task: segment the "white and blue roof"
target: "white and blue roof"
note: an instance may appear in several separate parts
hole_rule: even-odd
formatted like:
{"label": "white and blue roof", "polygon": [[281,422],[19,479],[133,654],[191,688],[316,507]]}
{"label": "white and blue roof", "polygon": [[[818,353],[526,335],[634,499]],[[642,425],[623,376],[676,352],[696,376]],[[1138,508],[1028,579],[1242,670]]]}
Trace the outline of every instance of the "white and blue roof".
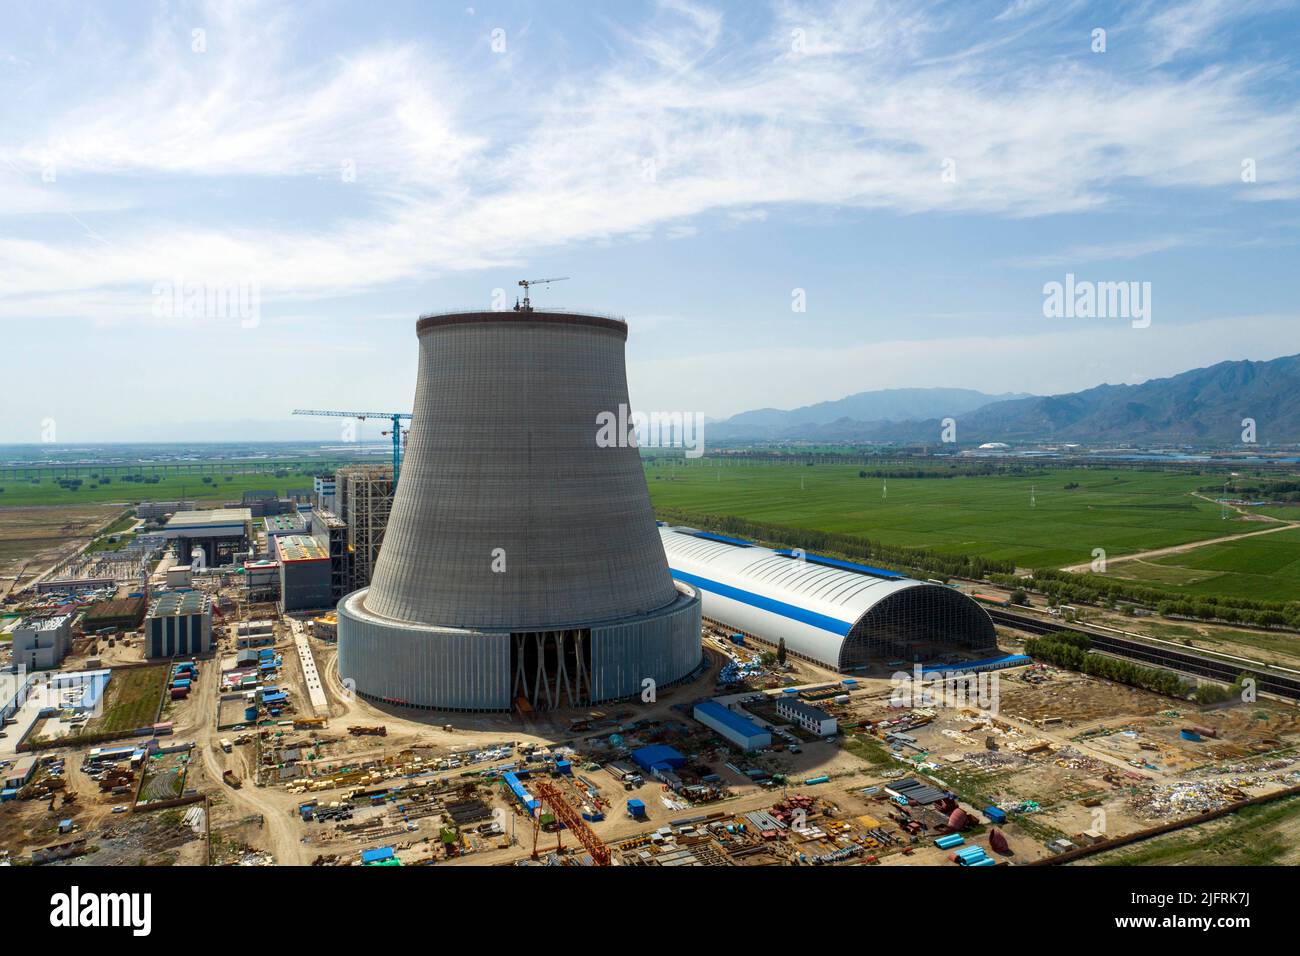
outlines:
{"label": "white and blue roof", "polygon": [[912,588],[937,589],[943,586],[911,579],[894,572],[787,551],[776,551],[739,540],[698,532],[691,528],[659,527],[672,577],[701,591],[704,616],[738,628],[774,644],[784,637],[788,650],[833,668],[841,668],[845,641],[864,616],[886,598]]}

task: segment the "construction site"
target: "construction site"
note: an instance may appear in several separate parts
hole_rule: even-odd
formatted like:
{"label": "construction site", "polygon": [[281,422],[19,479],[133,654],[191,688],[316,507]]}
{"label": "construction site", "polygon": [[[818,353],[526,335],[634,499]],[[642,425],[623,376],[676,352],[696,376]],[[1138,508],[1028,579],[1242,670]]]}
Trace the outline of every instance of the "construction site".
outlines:
{"label": "construction site", "polygon": [[[1287,835],[1300,819],[1300,723],[1286,674],[1261,671],[1262,691],[1195,704],[1188,684],[1164,694],[1053,665],[1025,651],[1055,624],[986,608],[958,588],[859,563],[656,522],[635,443],[598,441],[591,424],[627,402],[623,321],[606,316],[531,311],[526,286],[519,312],[432,313],[417,322],[420,368],[413,413],[298,410],[302,414],[390,422],[392,464],[351,464],[317,476],[311,489],[252,492],[215,510],[145,502],[113,521],[133,538],[114,559],[74,556],[5,596],[0,653],[0,863],[25,864],[644,866],[1040,866],[1095,862],[1174,832],[1214,826],[1242,809],[1267,806]],[[1096,652],[1123,656],[1128,646],[1097,633]],[[1288,835],[1268,862],[1298,862]],[[501,392],[499,381],[563,383]],[[1161,662],[1154,644],[1135,652]]]}

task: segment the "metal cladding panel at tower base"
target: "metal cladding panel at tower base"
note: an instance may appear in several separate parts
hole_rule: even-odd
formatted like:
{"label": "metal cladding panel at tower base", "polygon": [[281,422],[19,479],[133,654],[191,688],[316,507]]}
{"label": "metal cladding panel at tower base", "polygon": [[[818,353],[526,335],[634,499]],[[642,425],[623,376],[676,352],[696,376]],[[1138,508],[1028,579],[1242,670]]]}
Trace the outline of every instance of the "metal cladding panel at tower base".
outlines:
{"label": "metal cladding panel at tower base", "polygon": [[487,634],[385,624],[354,612],[348,604],[361,596],[353,593],[339,604],[340,638],[338,656],[339,675],[359,693],[369,698],[413,706],[468,711],[502,711],[510,708],[510,637],[508,633]]}
{"label": "metal cladding panel at tower base", "polygon": [[443,316],[419,322],[420,361],[411,434],[391,517],[365,606],[368,612],[391,620],[451,627],[539,630],[642,614],[671,604],[677,597],[653,516],[639,454],[635,446],[599,447],[599,415],[616,415],[628,402],[624,353],[626,327],[614,320],[572,314],[487,312]]}

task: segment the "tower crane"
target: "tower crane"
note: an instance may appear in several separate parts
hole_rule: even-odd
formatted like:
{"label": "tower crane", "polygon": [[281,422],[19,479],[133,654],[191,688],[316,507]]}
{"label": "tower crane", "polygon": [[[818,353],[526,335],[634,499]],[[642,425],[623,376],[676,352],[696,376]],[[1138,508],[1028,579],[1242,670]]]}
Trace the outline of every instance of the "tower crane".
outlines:
{"label": "tower crane", "polygon": [[397,483],[402,453],[402,434],[401,421],[413,419],[411,414],[392,412],[372,412],[294,409],[293,415],[347,418],[353,418],[363,421],[369,418],[388,418],[391,422],[391,431],[384,431],[383,435],[392,435],[392,446],[393,482],[395,488]]}
{"label": "tower crane", "polygon": [[524,296],[521,304],[518,300],[514,311],[525,312],[529,312],[533,311],[529,295],[529,290],[532,285],[549,285],[549,283],[559,281],[566,281],[570,277],[555,277],[553,278],[519,280],[517,284],[524,289]]}

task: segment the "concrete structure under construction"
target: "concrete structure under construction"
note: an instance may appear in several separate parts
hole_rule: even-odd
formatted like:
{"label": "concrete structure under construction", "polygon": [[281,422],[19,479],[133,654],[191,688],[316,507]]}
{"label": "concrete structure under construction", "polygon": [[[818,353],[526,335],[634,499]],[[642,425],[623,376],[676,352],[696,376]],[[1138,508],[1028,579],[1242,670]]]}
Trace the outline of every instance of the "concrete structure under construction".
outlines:
{"label": "concrete structure under construction", "polygon": [[144,642],[145,656],[150,659],[197,655],[212,650],[212,599],[202,592],[165,592],[153,600],[144,623]]}
{"label": "concrete structure under construction", "polygon": [[348,529],[346,524],[330,511],[317,508],[312,511],[310,521],[311,535],[326,552],[330,561],[331,589],[331,606],[351,590],[352,554],[348,546]]}
{"label": "concrete structure under construction", "polygon": [[336,475],[337,495],[340,509],[339,516],[347,528],[347,543],[351,564],[351,589],[366,588],[370,583],[379,558],[394,501],[392,466],[359,465],[340,468]]}
{"label": "concrete structure under construction", "polygon": [[280,602],[283,613],[332,607],[331,590],[330,557],[314,538],[304,535],[276,537],[276,556],[280,566]]}
{"label": "concrete structure under construction", "polygon": [[988,652],[996,650],[996,632],[990,616],[977,602],[951,587],[911,579],[895,572],[809,554],[771,550],[740,540],[690,529],[665,527],[659,529],[674,579],[700,589],[705,619],[775,647],[784,639],[789,654],[841,671],[861,668],[874,659],[929,660],[955,651]]}
{"label": "concrete structure under construction", "polygon": [[71,626],[73,614],[55,614],[40,616],[31,616],[21,621],[11,632],[12,663],[16,667],[23,667],[29,670],[54,668],[59,665],[72,647]]}
{"label": "concrete structure under construction", "polygon": [[656,529],[635,442],[608,439],[599,424],[627,409],[624,321],[600,316],[529,311],[439,314],[421,318],[416,327],[421,350],[413,422],[396,498],[370,587],[350,594],[338,605],[339,673],[365,697],[420,707],[488,711],[580,706],[639,693],[652,682],[660,688],[689,676],[701,662],[699,597],[693,586],[673,584]]}
{"label": "concrete structure under construction", "polygon": [[322,511],[334,513],[337,509],[336,497],[337,487],[337,480],[335,475],[320,475],[313,478],[313,501],[314,507]]}
{"label": "concrete structure under construction", "polygon": [[154,501],[152,502],[141,502],[136,509],[136,516],[141,519],[148,520],[153,520],[165,517],[179,512],[192,511],[196,509],[196,503],[192,501]]}

